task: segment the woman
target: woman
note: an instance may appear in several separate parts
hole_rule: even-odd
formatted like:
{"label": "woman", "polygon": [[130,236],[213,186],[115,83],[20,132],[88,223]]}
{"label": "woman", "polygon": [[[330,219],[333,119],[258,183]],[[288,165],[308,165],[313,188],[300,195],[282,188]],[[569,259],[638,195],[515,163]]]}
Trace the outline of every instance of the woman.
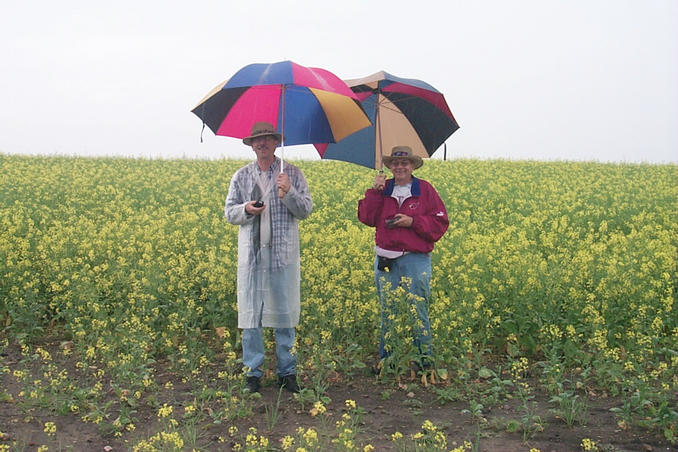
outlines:
{"label": "woman", "polygon": [[392,345],[388,344],[386,337],[390,327],[389,323],[390,306],[387,302],[387,289],[393,290],[401,287],[411,294],[415,305],[420,327],[415,331],[414,343],[422,356],[421,366],[426,367],[431,364],[423,357],[432,355],[428,309],[430,294],[431,262],[430,255],[435,243],[443,236],[449,225],[446,209],[439,195],[429,182],[414,177],[412,173],[423,165],[422,159],[414,154],[409,146],[395,146],[390,155],[383,158],[384,165],[392,172],[394,178],[387,180],[383,174],[377,175],[373,186],[358,203],[358,217],[361,222],[375,228],[376,257],[374,267],[377,292],[381,308],[381,327],[379,353],[380,361],[389,356]]}

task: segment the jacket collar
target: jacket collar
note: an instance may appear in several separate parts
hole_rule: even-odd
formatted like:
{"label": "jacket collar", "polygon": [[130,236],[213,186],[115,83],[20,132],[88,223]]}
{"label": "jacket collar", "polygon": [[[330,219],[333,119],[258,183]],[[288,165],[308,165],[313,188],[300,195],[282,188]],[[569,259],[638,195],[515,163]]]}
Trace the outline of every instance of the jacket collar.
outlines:
{"label": "jacket collar", "polygon": [[[280,159],[276,155],[275,159],[269,168],[275,174],[279,173],[280,167]],[[250,167],[251,171],[253,174],[257,174],[259,169],[258,164],[258,163],[255,159],[254,161],[250,163]]]}
{"label": "jacket collar", "polygon": [[[412,176],[412,181],[411,192],[412,196],[421,196],[421,190],[419,181],[416,177]],[[386,185],[383,191],[383,196],[391,196],[395,185],[394,179],[390,179],[386,181]]]}

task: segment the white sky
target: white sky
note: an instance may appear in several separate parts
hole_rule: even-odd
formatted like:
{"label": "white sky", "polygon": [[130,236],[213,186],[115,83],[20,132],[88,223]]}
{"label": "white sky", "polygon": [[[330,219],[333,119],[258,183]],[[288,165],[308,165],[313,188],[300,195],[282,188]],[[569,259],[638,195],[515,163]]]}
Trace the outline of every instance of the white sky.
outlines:
{"label": "white sky", "polygon": [[[189,111],[212,88],[247,64],[290,60],[306,66],[326,68],[344,79],[362,77],[383,70],[398,76],[424,80],[443,92],[461,128],[447,140],[447,157],[645,162],[655,163],[678,162],[678,0],[578,0],[302,1],[165,1],[123,0],[112,2],[62,0],[4,1],[0,13],[0,153],[193,158],[254,157],[238,139],[214,136],[207,127],[200,144],[201,121]],[[293,146],[285,149],[285,156],[318,158],[312,146]],[[434,157],[442,157],[442,146]]]}

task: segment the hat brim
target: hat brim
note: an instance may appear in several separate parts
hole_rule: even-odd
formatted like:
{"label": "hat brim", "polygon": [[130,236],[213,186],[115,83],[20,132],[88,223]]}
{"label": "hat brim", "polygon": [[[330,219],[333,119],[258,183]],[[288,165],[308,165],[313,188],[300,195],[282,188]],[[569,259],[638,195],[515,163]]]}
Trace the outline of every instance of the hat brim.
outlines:
{"label": "hat brim", "polygon": [[384,156],[382,159],[383,164],[390,169],[390,164],[393,160],[398,159],[406,159],[413,163],[414,169],[417,169],[423,166],[423,158],[416,156],[406,156],[408,157],[402,156],[395,157],[389,156]]}
{"label": "hat brim", "polygon": [[282,142],[282,135],[278,133],[270,133],[265,133],[257,134],[250,136],[246,137],[242,140],[244,144],[250,146],[252,142],[253,139],[256,138],[264,136],[272,136],[276,138],[279,143]]}

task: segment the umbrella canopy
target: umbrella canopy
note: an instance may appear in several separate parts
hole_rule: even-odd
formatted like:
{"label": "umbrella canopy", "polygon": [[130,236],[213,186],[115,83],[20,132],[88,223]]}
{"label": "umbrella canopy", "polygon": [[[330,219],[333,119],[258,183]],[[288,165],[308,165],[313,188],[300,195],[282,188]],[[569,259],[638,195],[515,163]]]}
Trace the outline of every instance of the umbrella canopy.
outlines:
{"label": "umbrella canopy", "polygon": [[253,64],[243,67],[229,79],[218,85],[207,94],[192,111],[217,135],[241,138],[249,136],[253,123],[263,121],[271,123],[283,136],[283,145],[291,145],[317,143],[333,143],[361,129],[369,126],[370,122],[362,108],[356,94],[337,76],[324,69],[304,67],[289,60],[270,64]]}
{"label": "umbrella canopy", "polygon": [[315,147],[323,158],[347,161],[371,168],[382,169],[382,155],[389,155],[392,147],[400,145],[410,146],[415,154],[423,158],[430,157],[443,142],[459,127],[442,93],[422,80],[401,78],[382,71],[364,78],[345,81],[358,96],[364,109],[372,122],[371,126],[357,132],[334,144],[316,143]]}

